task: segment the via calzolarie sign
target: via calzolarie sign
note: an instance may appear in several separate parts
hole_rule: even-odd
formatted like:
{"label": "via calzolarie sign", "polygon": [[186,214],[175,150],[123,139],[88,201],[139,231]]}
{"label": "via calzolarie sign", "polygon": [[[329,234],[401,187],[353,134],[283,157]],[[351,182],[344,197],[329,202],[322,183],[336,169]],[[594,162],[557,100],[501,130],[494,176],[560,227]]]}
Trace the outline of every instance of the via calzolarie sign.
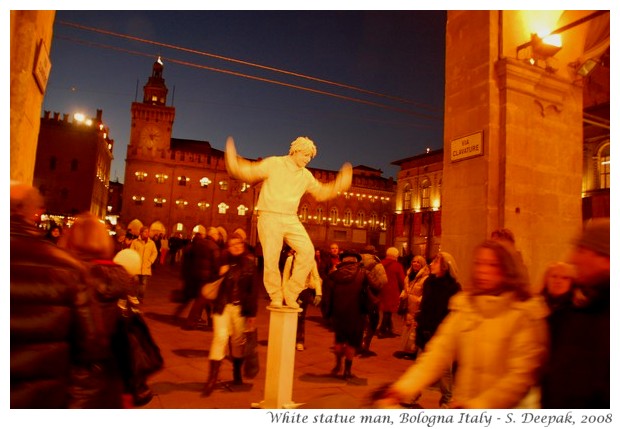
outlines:
{"label": "via calzolarie sign", "polygon": [[481,131],[451,141],[450,154],[451,161],[459,161],[473,157],[483,155],[483,132]]}

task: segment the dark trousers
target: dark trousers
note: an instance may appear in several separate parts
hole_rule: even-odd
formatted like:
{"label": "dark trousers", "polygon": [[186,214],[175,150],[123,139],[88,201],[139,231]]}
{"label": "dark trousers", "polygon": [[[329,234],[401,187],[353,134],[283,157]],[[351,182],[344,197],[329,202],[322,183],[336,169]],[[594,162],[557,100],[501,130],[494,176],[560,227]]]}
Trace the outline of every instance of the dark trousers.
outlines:
{"label": "dark trousers", "polygon": [[312,289],[306,288],[299,294],[298,300],[301,301],[300,307],[302,311],[298,314],[298,318],[296,338],[296,343],[300,344],[304,344],[305,338],[305,321],[308,307],[311,302],[313,302],[316,292]]}
{"label": "dark trousers", "polygon": [[365,316],[364,321],[364,332],[362,346],[363,350],[369,350],[372,339],[376,332],[379,321],[380,315],[379,310],[377,305],[373,305],[369,310],[369,313]]}

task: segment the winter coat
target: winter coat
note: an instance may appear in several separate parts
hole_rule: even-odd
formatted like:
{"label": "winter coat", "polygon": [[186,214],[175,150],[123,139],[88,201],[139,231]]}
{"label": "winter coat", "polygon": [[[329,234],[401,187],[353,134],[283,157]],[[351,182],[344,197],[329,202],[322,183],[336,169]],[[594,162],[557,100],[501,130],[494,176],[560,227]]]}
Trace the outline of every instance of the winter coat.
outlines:
{"label": "winter coat", "polygon": [[380,310],[386,312],[395,313],[398,311],[399,301],[399,297],[404,287],[405,275],[403,267],[397,260],[386,258],[381,261],[385,269],[387,276],[387,282],[380,292]]}
{"label": "winter coat", "polygon": [[11,218],[10,269],[10,408],[67,408],[82,407],[83,403],[74,394],[87,387],[83,385],[84,380],[73,376],[82,368],[94,368],[103,357],[107,346],[99,329],[99,324],[87,282],[88,276],[84,265],[64,250],[44,239],[35,227],[20,218]]}
{"label": "winter coat", "polygon": [[157,260],[158,256],[158,252],[154,241],[149,238],[146,242],[139,237],[132,241],[130,248],[137,251],[141,258],[142,263],[140,273],[140,275],[152,275],[151,267],[153,263]]}
{"label": "winter coat", "polygon": [[182,272],[184,283],[184,293],[186,300],[192,299],[196,297],[201,286],[208,282],[212,282],[218,278],[219,274],[220,247],[216,241],[210,237],[203,238],[197,235],[183,252],[182,268]]}
{"label": "winter coat", "polygon": [[369,298],[372,303],[373,304],[378,307],[380,300],[380,294],[382,289],[388,282],[387,274],[383,265],[378,257],[372,254],[366,253],[361,254],[363,267],[366,271],[368,280],[369,292]]}
{"label": "winter coat", "polygon": [[416,345],[422,350],[434,334],[438,327],[449,311],[448,306],[451,297],[461,290],[460,284],[450,276],[446,275],[440,277],[430,274],[424,282],[422,293],[423,298],[420,304],[419,311],[416,316]]}
{"label": "winter coat", "polygon": [[346,261],[337,265],[337,269],[328,275],[323,288],[323,301],[325,308],[325,317],[331,320],[337,343],[345,343],[354,347],[361,347],[366,307],[363,301],[363,289],[367,287],[368,283],[366,272],[359,263]]}
{"label": "winter coat", "polygon": [[450,300],[449,313],[416,361],[395,383],[393,387],[404,396],[415,396],[440,378],[447,368],[456,363],[457,367],[454,380],[453,399],[467,408],[511,408],[516,406],[537,383],[546,354],[547,325],[545,320],[548,310],[541,299],[531,299],[519,302],[511,291],[498,296],[482,295],[475,296],[461,291]]}
{"label": "winter coat", "polygon": [[610,279],[592,288],[598,292],[587,301],[579,305],[572,304],[557,308],[549,317],[550,333],[550,353],[541,384],[542,408],[583,409],[610,409]]}
{"label": "winter coat", "polygon": [[414,280],[409,280],[409,270],[406,275],[405,287],[401,295],[408,298],[408,306],[407,315],[410,315],[414,321],[416,316],[417,316],[423,295],[423,286],[430,273],[428,265],[421,268],[415,275]]}
{"label": "winter coat", "polygon": [[254,257],[246,251],[241,256],[233,256],[229,254],[226,257],[226,264],[230,266],[228,270],[224,275],[224,279],[221,284],[216,298],[214,301],[213,311],[217,314],[222,314],[227,303],[240,302],[241,308],[241,315],[244,317],[256,317],[258,306],[258,297],[261,284]]}

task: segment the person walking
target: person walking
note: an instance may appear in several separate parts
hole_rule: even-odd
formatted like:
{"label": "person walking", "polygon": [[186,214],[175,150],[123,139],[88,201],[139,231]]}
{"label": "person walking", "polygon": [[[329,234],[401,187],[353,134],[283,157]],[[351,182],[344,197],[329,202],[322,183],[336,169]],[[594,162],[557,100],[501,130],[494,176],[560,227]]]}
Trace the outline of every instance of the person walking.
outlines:
{"label": "person walking", "polygon": [[230,353],[233,365],[233,386],[243,385],[242,372],[246,339],[244,333],[255,329],[260,281],[257,274],[256,262],[248,251],[243,237],[233,233],[228,240],[226,264],[221,267],[220,274],[224,277],[218,291],[213,307],[213,336],[209,353],[209,375],[202,391],[202,396],[210,396],[215,388],[217,381],[221,364],[226,355],[226,350],[230,344]]}
{"label": "person walking", "polygon": [[397,313],[399,304],[399,297],[404,287],[404,281],[405,275],[404,270],[401,264],[398,260],[399,252],[396,247],[391,247],[386,250],[386,256],[381,262],[385,269],[387,277],[387,283],[381,290],[379,295],[380,301],[379,307],[381,312],[381,320],[377,335],[380,338],[391,338],[397,336],[394,332],[392,315]]}
{"label": "person walking", "polygon": [[542,397],[541,402],[542,408],[583,409],[609,409],[611,376],[610,365],[610,218],[600,218],[588,222],[575,241],[568,260],[575,268],[575,286],[571,294],[571,300],[569,304],[555,309],[549,317],[550,339],[549,358],[543,372],[541,387]]}
{"label": "person walking", "polygon": [[[342,377],[346,380],[353,378],[352,369],[353,360],[357,350],[361,347],[364,327],[364,315],[366,311],[366,296],[368,285],[367,274],[360,264],[362,259],[360,254],[350,251],[345,251],[340,254],[341,263],[337,265],[337,269],[328,275],[323,292],[326,305],[326,312],[325,316],[331,319],[335,338],[333,347],[336,363],[331,372],[332,376],[338,376],[343,371]],[[344,357],[344,371],[342,365]]]}
{"label": "person walking", "polygon": [[376,353],[370,350],[370,346],[378,326],[380,318],[380,312],[379,308],[380,300],[379,296],[383,287],[387,284],[388,280],[386,272],[384,267],[377,255],[376,248],[372,245],[368,245],[360,252],[362,267],[366,270],[368,281],[368,294],[367,311],[364,315],[364,333],[361,348],[358,350],[359,356],[363,358],[377,355]]}
{"label": "person walking", "polygon": [[149,237],[150,228],[146,226],[141,226],[138,237],[132,241],[130,248],[136,251],[141,256],[141,265],[140,274],[138,274],[138,283],[136,288],[135,295],[129,296],[133,303],[143,303],[145,292],[148,285],[148,281],[152,274],[152,265],[157,260],[158,252],[154,242]]}
{"label": "person walking", "polygon": [[11,409],[41,409],[86,408],[94,406],[90,393],[90,379],[83,377],[73,377],[72,374],[81,373],[98,365],[105,357],[107,349],[100,325],[95,322],[97,309],[91,296],[88,284],[88,272],[85,266],[65,250],[45,239],[34,223],[43,211],[43,199],[35,187],[11,181],[10,190],[10,404]]}
{"label": "person walking", "polygon": [[[252,184],[263,181],[257,203],[258,222],[257,226],[259,238],[262,245],[264,261],[264,285],[270,297],[272,307],[282,307],[283,303],[292,308],[299,308],[297,301],[298,296],[305,287],[306,279],[314,263],[314,247],[307,232],[297,214],[299,202],[304,194],[309,193],[318,201],[325,201],[333,198],[350,187],[352,180],[352,168],[349,163],[345,163],[333,181],[326,183],[318,181],[306,166],[316,154],[316,147],[313,141],[306,137],[299,137],[291,143],[288,156],[273,156],[254,162],[238,157],[232,136],[226,141],[225,159],[227,170],[231,177],[247,181]],[[297,259],[293,273],[286,283],[282,283],[278,262],[283,243],[287,244],[296,251]]]}
{"label": "person walking", "polygon": [[[445,375],[447,370],[456,365],[453,400],[444,406],[450,408],[498,409],[518,407],[538,383],[540,371],[546,356],[547,327],[545,319],[548,311],[543,301],[533,296],[530,292],[526,274],[514,249],[498,241],[486,240],[474,249],[471,283],[470,287],[454,295],[450,300],[449,311],[412,366],[394,382],[380,393],[374,406],[383,407],[396,407],[414,397],[419,397],[423,391]],[[431,265],[431,274],[426,282],[421,305],[424,306],[428,298],[426,286],[438,270],[434,266],[448,265],[447,271],[452,271],[453,259],[441,252]]]}

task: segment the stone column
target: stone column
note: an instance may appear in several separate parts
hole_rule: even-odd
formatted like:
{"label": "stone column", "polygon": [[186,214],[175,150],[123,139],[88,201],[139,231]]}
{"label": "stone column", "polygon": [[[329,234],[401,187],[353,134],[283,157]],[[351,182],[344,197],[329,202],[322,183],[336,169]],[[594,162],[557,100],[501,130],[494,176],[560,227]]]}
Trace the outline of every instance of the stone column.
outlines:
{"label": "stone column", "polygon": [[[446,33],[446,73],[442,229],[442,249],[454,255],[460,268],[460,280],[465,288],[469,283],[473,248],[498,228],[506,227],[514,232],[518,249],[522,254],[529,271],[531,283],[537,287],[548,263],[565,258],[570,240],[581,227],[582,135],[582,89],[566,78],[520,60],[502,45],[502,35],[518,29],[503,26],[499,11],[449,11]],[[482,147],[462,156],[452,150],[469,136],[473,142],[479,139]]]}

